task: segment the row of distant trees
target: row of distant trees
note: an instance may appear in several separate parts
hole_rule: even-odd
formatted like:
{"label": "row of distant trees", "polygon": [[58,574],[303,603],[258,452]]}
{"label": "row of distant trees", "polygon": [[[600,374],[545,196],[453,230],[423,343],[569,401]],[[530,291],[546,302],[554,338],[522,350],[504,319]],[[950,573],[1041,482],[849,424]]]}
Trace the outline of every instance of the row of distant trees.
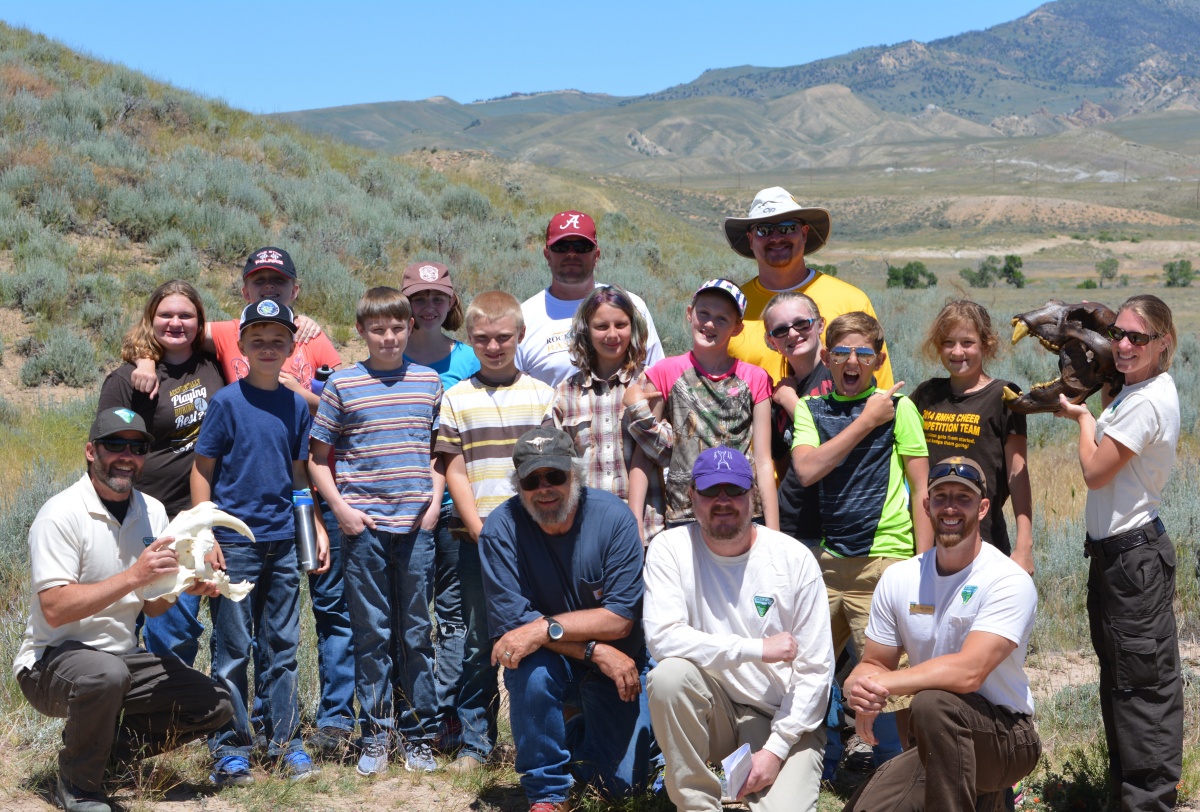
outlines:
{"label": "row of distant trees", "polygon": [[[994,255],[989,255],[974,268],[963,268],[958,273],[970,288],[995,287],[1002,283],[1017,288],[1024,288],[1028,282],[1022,271],[1023,261],[1019,255],[1005,255],[1002,259]],[[887,288],[922,289],[937,286],[937,276],[920,261],[912,261],[902,266],[888,265]],[[1196,275],[1191,260],[1177,260],[1163,264],[1165,287],[1190,287]],[[1120,265],[1116,258],[1110,257],[1095,264],[1098,280],[1086,280],[1078,287],[1089,288],[1104,287],[1104,283],[1118,280]],[[1120,278],[1120,284],[1127,285],[1130,278],[1126,275]]]}

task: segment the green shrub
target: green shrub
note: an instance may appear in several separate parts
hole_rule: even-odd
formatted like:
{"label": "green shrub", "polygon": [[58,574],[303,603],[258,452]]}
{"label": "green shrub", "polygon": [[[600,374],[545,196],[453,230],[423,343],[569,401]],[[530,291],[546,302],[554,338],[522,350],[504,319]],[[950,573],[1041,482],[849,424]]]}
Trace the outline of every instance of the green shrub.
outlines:
{"label": "green shrub", "polygon": [[459,217],[480,222],[486,222],[492,215],[492,207],[490,201],[481,193],[471,187],[458,184],[452,184],[445,188],[439,197],[438,210],[443,218],[448,219]]}
{"label": "green shrub", "polygon": [[82,303],[87,302],[96,302],[115,306],[119,304],[122,293],[122,284],[121,279],[108,273],[91,273],[77,277],[74,284],[76,300]]}
{"label": "green shrub", "polygon": [[1075,285],[1077,289],[1096,289],[1100,287],[1095,279],[1087,279]]}
{"label": "green shrub", "polygon": [[38,192],[42,186],[42,180],[40,174],[34,167],[24,164],[17,164],[0,173],[0,191],[5,193],[22,206],[32,206],[36,198]]}
{"label": "green shrub", "polygon": [[937,277],[921,261],[912,261],[901,267],[888,265],[887,287],[892,288],[915,289],[922,289],[937,286]]}
{"label": "green shrub", "polygon": [[147,249],[151,255],[160,259],[164,259],[177,252],[184,251],[191,251],[192,245],[186,234],[176,228],[171,228],[157,234],[148,242]]}
{"label": "green shrub", "polygon": [[1189,287],[1195,275],[1191,260],[1179,260],[1166,263],[1162,266],[1165,276],[1165,287]]}
{"label": "green shrub", "polygon": [[39,352],[32,356],[22,365],[19,375],[22,386],[33,387],[45,383],[55,384],[63,383],[76,388],[92,386],[98,382],[100,367],[94,347],[89,340],[64,327],[57,327],[52,329],[45,343]]}
{"label": "green shrub", "polygon": [[199,258],[194,251],[189,248],[171,254],[159,267],[157,277],[163,281],[177,279],[196,283],[201,276],[202,268]]}
{"label": "green shrub", "polygon": [[35,204],[35,210],[39,219],[46,227],[62,232],[73,230],[79,224],[79,217],[69,195],[60,188],[52,188],[44,187],[38,192]]}
{"label": "green shrub", "polygon": [[65,307],[70,288],[68,272],[64,266],[47,259],[34,259],[25,264],[25,270],[9,276],[3,280],[4,298],[7,303],[21,309],[25,314],[49,316],[60,311]]}

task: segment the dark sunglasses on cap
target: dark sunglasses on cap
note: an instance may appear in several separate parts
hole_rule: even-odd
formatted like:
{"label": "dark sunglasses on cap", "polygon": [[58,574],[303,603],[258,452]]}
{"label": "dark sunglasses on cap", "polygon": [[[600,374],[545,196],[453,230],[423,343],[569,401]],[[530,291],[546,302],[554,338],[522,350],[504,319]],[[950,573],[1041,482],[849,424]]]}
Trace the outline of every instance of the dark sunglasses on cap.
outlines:
{"label": "dark sunglasses on cap", "polygon": [[828,357],[830,362],[835,365],[842,365],[848,362],[852,354],[856,356],[858,363],[864,366],[872,366],[878,358],[878,354],[874,349],[860,347],[856,348],[837,346],[828,350]]}
{"label": "dark sunglasses on cap", "polygon": [[110,453],[115,454],[120,454],[127,448],[132,455],[139,456],[143,456],[148,453],[150,444],[144,440],[136,440],[115,438],[95,440],[95,444],[103,448]]}
{"label": "dark sunglasses on cap", "polygon": [[1127,338],[1132,345],[1139,346],[1144,346],[1154,339],[1160,338],[1163,334],[1150,334],[1134,331],[1128,331],[1114,325],[1111,325],[1108,329],[1106,334],[1110,341],[1116,343],[1120,342],[1123,338]]}
{"label": "dark sunglasses on cap", "polygon": [[559,240],[548,247],[552,252],[561,254],[569,252],[579,254],[587,254],[592,252],[596,248],[593,243],[583,240]]}
{"label": "dark sunglasses on cap", "polygon": [[795,331],[798,335],[802,335],[808,332],[817,319],[811,318],[800,318],[786,325],[781,325],[769,331],[768,335],[773,338],[780,339],[787,337],[791,331]]}
{"label": "dark sunglasses on cap", "polygon": [[749,228],[757,236],[761,238],[767,237],[774,233],[785,235],[793,233],[803,225],[802,221],[792,220],[788,220],[777,223],[759,223]]}
{"label": "dark sunglasses on cap", "polygon": [[539,489],[542,485],[543,479],[549,486],[556,487],[561,486],[567,481],[568,475],[566,471],[556,469],[552,469],[543,473],[535,472],[519,480],[519,484],[522,490],[527,491],[531,491]]}
{"label": "dark sunglasses on cap", "polygon": [[983,479],[980,473],[974,467],[961,463],[952,463],[945,462],[934,465],[929,471],[929,482],[949,476],[956,475],[983,487]]}
{"label": "dark sunglasses on cap", "polygon": [[719,495],[723,491],[727,497],[733,498],[742,496],[750,489],[727,483],[722,483],[706,488],[697,490],[696,493],[706,498],[713,498]]}

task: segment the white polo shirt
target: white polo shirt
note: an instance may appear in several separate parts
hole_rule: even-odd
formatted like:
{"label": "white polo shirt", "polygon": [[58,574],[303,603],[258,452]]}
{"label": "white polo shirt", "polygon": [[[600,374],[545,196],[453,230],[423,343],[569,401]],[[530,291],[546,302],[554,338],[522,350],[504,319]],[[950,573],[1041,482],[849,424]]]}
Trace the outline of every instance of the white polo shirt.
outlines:
{"label": "white polo shirt", "polygon": [[131,567],[142,553],[149,542],[161,535],[168,523],[165,509],[158,500],[135,490],[131,495],[128,513],[120,525],[103,505],[86,472],[81,479],[46,502],[37,514],[28,534],[32,580],[32,596],[30,616],[25,635],[14,662],[14,674],[34,665],[45,649],[73,640],[84,643],[98,650],[117,654],[131,651],[137,646],[135,623],[144,603],[140,589],[132,591],[92,616],[54,628],[50,626],[42,612],[38,593],[49,588],[70,584],[98,583]]}

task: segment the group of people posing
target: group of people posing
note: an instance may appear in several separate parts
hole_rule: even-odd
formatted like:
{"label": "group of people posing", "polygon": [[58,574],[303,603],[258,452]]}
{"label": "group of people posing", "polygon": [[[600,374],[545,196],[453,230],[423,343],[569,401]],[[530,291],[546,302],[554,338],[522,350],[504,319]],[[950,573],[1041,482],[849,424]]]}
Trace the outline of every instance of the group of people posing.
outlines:
{"label": "group of people posing", "polygon": [[[551,285],[524,303],[498,289],[461,301],[445,264],[418,261],[405,269],[399,288],[371,287],[357,304],[356,325],[369,357],[347,366],[314,322],[293,312],[301,280],[285,249],[254,251],[241,272],[245,307],[236,321],[206,322],[200,295],[185,281],[159,286],[123,345],[124,364],[106,379],[85,449],[87,473],[44,506],[29,531],[34,602],[14,670],[21,691],[40,713],[66,718],[55,796],[68,811],[108,812],[103,784],[138,759],[205,735],[216,785],[253,783],[256,744],[279,773],[297,781],[317,772],[313,758],[353,758],[360,776],[384,775],[394,758],[412,772],[481,770],[496,747],[500,673],[508,693],[516,763],[532,812],[562,810],[583,786],[616,797],[659,783],[680,810],[719,810],[723,798],[741,798],[754,810],[813,810],[843,751],[836,710],[847,706],[878,767],[845,806],[851,810],[998,810],[1041,755],[1024,661],[1037,605],[1025,417],[1010,412],[985,366],[1000,344],[986,309],[970,300],[951,301],[932,319],[924,350],[948,372],[900,395],[871,301],[856,287],[805,265],[830,237],[830,215],[772,187],[723,225],[732,250],[757,262],[759,275],[741,286],[719,277],[702,284],[687,307],[692,349],[666,358],[645,301],[594,276],[601,250],[593,218],[574,210],[553,215],[544,240]],[[1101,416],[1064,399],[1057,416],[1076,421],[1087,499],[1088,604],[1114,788],[1126,810],[1171,809],[1182,765],[1182,687],[1173,611],[1175,553],[1157,512],[1179,440],[1179,407],[1169,368],[1177,338],[1168,306],[1152,295],[1125,301],[1108,335],[1125,387],[1102,393]],[[177,513],[206,501],[245,523],[254,539],[217,526],[210,564],[253,590],[239,602],[199,580],[176,600],[143,600],[143,589],[181,563],[164,528]],[[303,738],[297,676],[302,577],[306,577],[317,634],[320,694],[313,732]],[[295,501],[315,500],[316,565],[306,573],[297,561]],[[211,623],[211,677],[194,670],[206,602]]]}

